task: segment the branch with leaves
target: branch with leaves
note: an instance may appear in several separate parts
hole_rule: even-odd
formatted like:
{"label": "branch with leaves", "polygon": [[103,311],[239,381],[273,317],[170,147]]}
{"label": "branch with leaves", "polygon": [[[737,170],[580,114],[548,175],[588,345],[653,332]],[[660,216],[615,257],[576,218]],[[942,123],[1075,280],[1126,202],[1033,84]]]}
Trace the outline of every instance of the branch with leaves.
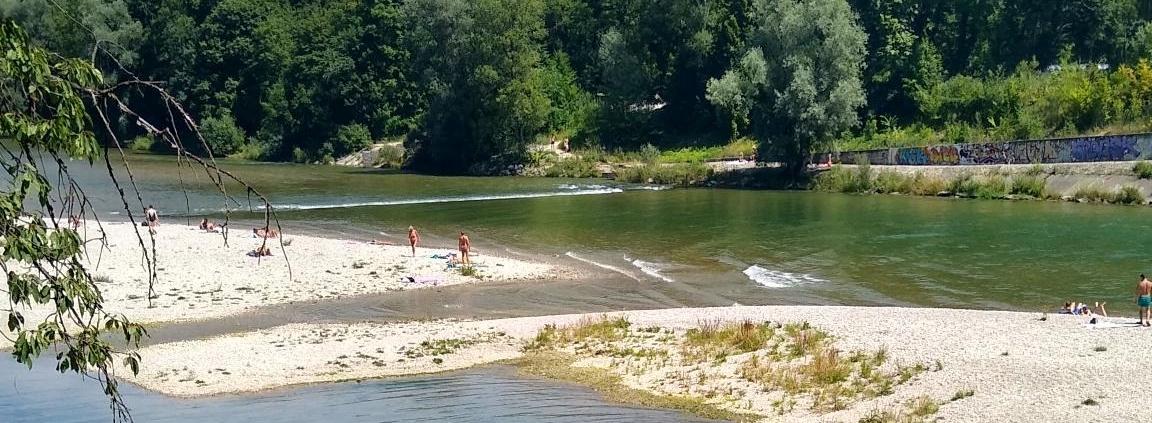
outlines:
{"label": "branch with leaves", "polygon": [[[264,195],[234,175],[218,167],[214,157],[202,158],[185,149],[177,128],[182,127],[208,151],[194,119],[158,82],[140,80],[121,66],[114,56],[95,42],[90,61],[61,57],[31,43],[26,33],[13,22],[3,20],[0,26],[0,162],[11,183],[0,195],[0,268],[6,277],[7,306],[0,306],[0,312],[7,312],[8,340],[13,343],[13,358],[30,367],[40,354],[54,351],[58,372],[77,372],[98,381],[109,398],[114,421],[131,421],[131,416],[120,395],[115,374],[118,362],[135,374],[139,370],[140,356],[132,351],[147,334],[144,327],[104,308],[104,299],[84,263],[88,251],[77,224],[60,225],[61,218],[100,220],[80,185],[71,175],[64,159],[84,160],[93,165],[101,157],[112,184],[116,187],[127,218],[135,225],[142,263],[148,274],[150,302],[156,280],[156,243],[150,232],[147,242],[135,224],[138,212],[145,204],[108,113],[113,110],[133,119],[151,134],[167,141],[179,155],[179,163],[196,164],[206,173],[225,200],[226,216],[237,202],[228,196],[225,181],[242,185],[250,199],[255,196],[262,203],[266,227],[279,224],[273,207]],[[160,98],[169,110],[169,121],[149,123],[121,99],[125,89]],[[102,55],[117,65],[121,80],[109,84],[95,63]],[[38,307],[51,310],[43,321],[28,321],[23,313]],[[126,172],[133,202],[115,171],[121,165]],[[127,350],[116,349],[108,339],[109,333],[122,336]],[[107,143],[102,147],[93,128],[96,120]],[[101,250],[107,247],[103,234],[99,239]],[[54,165],[54,182],[48,178]]]}

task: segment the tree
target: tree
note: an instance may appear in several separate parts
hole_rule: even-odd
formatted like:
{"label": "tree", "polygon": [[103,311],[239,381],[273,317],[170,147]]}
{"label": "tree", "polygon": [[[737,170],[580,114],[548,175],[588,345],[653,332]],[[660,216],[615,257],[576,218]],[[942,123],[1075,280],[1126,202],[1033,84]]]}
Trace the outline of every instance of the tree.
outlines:
{"label": "tree", "polygon": [[408,167],[420,170],[453,173],[491,173],[508,165],[522,162],[528,144],[545,124],[549,101],[542,93],[542,82],[539,68],[543,30],[543,3],[539,0],[415,0],[406,4],[405,15],[412,24],[410,31],[415,53],[414,69],[422,70],[421,78],[429,89],[429,103],[417,127],[406,140],[409,157]]}
{"label": "tree", "polygon": [[31,35],[31,39],[38,41],[51,51],[73,58],[89,56],[98,41],[121,65],[133,66],[138,59],[136,47],[145,32],[141,24],[131,16],[125,3],[120,0],[0,0],[0,15],[18,22]]}
{"label": "tree", "polygon": [[755,4],[754,26],[747,41],[749,49],[739,64],[719,78],[708,82],[708,99],[719,107],[727,111],[738,121],[748,123],[759,142],[761,152],[784,161],[792,172],[801,172],[813,148],[839,135],[858,121],[857,109],[864,104],[861,73],[865,52],[866,36],[857,24],[855,16],[844,0],[758,0]]}
{"label": "tree", "polygon": [[[262,194],[212,163],[186,151],[177,134],[178,127],[189,128],[201,139],[196,124],[170,94],[153,83],[131,78],[109,84],[93,63],[115,57],[97,41],[86,59],[66,58],[33,44],[26,33],[11,20],[3,19],[0,23],[0,135],[0,164],[6,173],[8,187],[0,193],[0,267],[6,275],[7,285],[6,329],[13,335],[0,334],[13,343],[12,357],[30,367],[41,352],[56,351],[56,370],[83,374],[99,381],[108,396],[114,421],[132,420],[121,398],[114,375],[120,363],[133,373],[138,372],[140,356],[133,352],[117,350],[105,335],[122,335],[127,346],[136,348],[146,332],[142,326],[104,309],[101,294],[82,260],[86,243],[72,226],[61,226],[61,217],[98,219],[80,185],[71,176],[66,158],[94,162],[102,157],[111,181],[119,190],[125,216],[136,226],[136,211],[144,208],[139,192],[135,192],[139,207],[131,207],[108,155],[122,147],[105,111],[111,104],[166,143],[184,159],[199,164],[224,194],[224,180],[240,183],[266,207],[265,224],[275,218],[270,205]],[[154,124],[134,112],[121,96],[130,89],[156,94],[172,114],[171,121]],[[148,264],[149,298],[154,294],[152,287],[156,277],[154,238],[151,246],[137,233],[143,261]],[[30,310],[45,310],[44,320],[29,321],[25,315]],[[102,151],[94,127],[109,140]]]}

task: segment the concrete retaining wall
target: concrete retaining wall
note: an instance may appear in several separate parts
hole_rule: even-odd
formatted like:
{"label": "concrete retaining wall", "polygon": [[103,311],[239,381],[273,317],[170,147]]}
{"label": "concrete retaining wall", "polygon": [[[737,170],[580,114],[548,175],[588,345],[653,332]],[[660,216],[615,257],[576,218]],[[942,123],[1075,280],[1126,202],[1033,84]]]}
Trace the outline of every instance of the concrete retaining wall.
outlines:
{"label": "concrete retaining wall", "polygon": [[[931,166],[1039,164],[1130,161],[1152,159],[1152,133],[1136,134],[988,143],[957,144],[922,147],[910,147],[848,152],[832,153],[834,161],[846,164],[856,164],[864,160],[875,165]],[[827,160],[826,153],[814,158],[813,162],[819,163]]]}

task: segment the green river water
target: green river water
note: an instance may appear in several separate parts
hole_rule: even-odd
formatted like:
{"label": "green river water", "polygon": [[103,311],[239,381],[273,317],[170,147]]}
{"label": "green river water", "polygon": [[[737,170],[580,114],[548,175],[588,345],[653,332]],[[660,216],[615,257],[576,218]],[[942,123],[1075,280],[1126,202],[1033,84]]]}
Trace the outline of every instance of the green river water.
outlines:
{"label": "green river water", "polygon": [[[481,247],[505,253],[533,253],[580,265],[598,265],[624,286],[648,286],[666,293],[662,305],[713,305],[782,303],[900,305],[1051,311],[1068,298],[1084,302],[1107,301],[1115,312],[1126,313],[1138,273],[1148,270],[1149,211],[1145,208],[1040,202],[1016,202],[790,192],[695,189],[658,190],[653,187],[614,185],[611,181],[532,178],[474,178],[419,176],[335,167],[228,162],[224,165],[270,196],[284,225],[360,239],[401,235],[408,225],[416,225],[435,242],[448,247],[455,232],[466,229]],[[146,203],[154,203],[163,213],[220,216],[224,203],[199,172],[187,169],[177,173],[173,157],[140,156],[132,158],[133,171]],[[99,197],[102,217],[122,208],[100,170],[74,164],[73,169]],[[625,297],[612,306],[629,306]],[[612,297],[610,288],[597,296]]]}

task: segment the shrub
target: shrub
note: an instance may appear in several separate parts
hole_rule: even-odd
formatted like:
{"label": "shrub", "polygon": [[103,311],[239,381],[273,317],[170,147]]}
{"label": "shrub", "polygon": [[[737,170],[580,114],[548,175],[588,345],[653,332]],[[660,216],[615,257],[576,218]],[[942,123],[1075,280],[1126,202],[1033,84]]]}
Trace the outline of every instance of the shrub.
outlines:
{"label": "shrub", "polygon": [[340,156],[359,151],[364,149],[372,144],[372,137],[370,131],[365,125],[359,124],[350,124],[340,126],[330,140],[331,148],[333,156]]}
{"label": "shrub", "polygon": [[1152,179],[1152,163],[1145,161],[1141,161],[1133,166],[1133,171],[1139,179]]}
{"label": "shrub", "polygon": [[385,145],[377,150],[377,154],[375,158],[374,167],[379,167],[400,168],[403,162],[406,152],[402,146],[398,145]]}
{"label": "shrub", "polygon": [[759,144],[754,140],[749,138],[740,138],[733,140],[723,147],[722,152],[722,157],[749,157],[756,153]]}
{"label": "shrub", "polygon": [[909,194],[928,196],[936,195],[949,189],[948,183],[944,180],[939,178],[925,176],[921,173],[917,172],[912,178],[909,184]]}
{"label": "shrub", "polygon": [[874,191],[878,193],[910,193],[912,190],[912,185],[913,179],[906,176],[898,172],[892,171],[883,171],[878,173],[873,185]]}
{"label": "shrub", "polygon": [[852,172],[837,164],[830,169],[819,174],[814,178],[811,188],[816,191],[833,192],[850,192],[850,187],[853,180]]}
{"label": "shrub", "polygon": [[1045,198],[1046,183],[1045,179],[1037,176],[1015,176],[1012,180],[1011,194],[1026,195],[1037,198]]}
{"label": "shrub", "polygon": [[639,151],[640,160],[644,163],[649,164],[654,164],[660,159],[661,153],[659,149],[649,143],[650,144],[644,144]]}
{"label": "shrub", "polygon": [[929,416],[936,413],[939,409],[939,405],[931,398],[927,396],[920,396],[913,400],[913,401],[910,405],[910,414],[914,416],[923,417]]}
{"label": "shrub", "polygon": [[969,389],[965,390],[961,390],[956,392],[951,399],[951,401],[958,401],[958,400],[970,397],[974,395],[974,390]]}
{"label": "shrub", "polygon": [[707,180],[712,174],[712,169],[706,165],[700,164],[684,163],[680,164],[650,164],[628,167],[621,167],[616,170],[616,179],[624,182],[635,183],[649,183],[669,185],[687,186]]}
{"label": "shrub", "polygon": [[1138,204],[1144,204],[1146,201],[1145,195],[1139,187],[1127,185],[1122,187],[1112,195],[1111,201],[1112,203],[1133,205]]}
{"label": "shrub", "polygon": [[153,137],[146,135],[142,135],[134,138],[131,142],[130,148],[132,152],[145,153],[153,151],[155,140]]}
{"label": "shrub", "polygon": [[234,153],[242,147],[245,143],[245,136],[243,132],[236,124],[234,119],[230,113],[225,112],[218,116],[213,116],[203,119],[200,126],[200,131],[206,143],[213,154],[222,156]]}
{"label": "shrub", "polygon": [[958,177],[951,183],[951,191],[959,195],[968,196],[983,199],[996,199],[1005,197],[1008,193],[1008,186],[1004,177],[997,175],[991,176],[981,179],[974,178],[970,175],[965,174]]}
{"label": "shrub", "polygon": [[591,178],[601,176],[597,166],[597,162],[588,158],[572,157],[571,158],[561,159],[548,167],[545,171],[545,175],[549,177],[580,178]]}
{"label": "shrub", "polygon": [[1072,195],[1075,199],[1092,202],[1105,202],[1110,200],[1112,196],[1110,193],[1102,190],[1095,185],[1080,186]]}
{"label": "shrub", "polygon": [[299,147],[294,147],[292,151],[293,161],[297,163],[306,163],[309,158],[308,154],[302,149]]}
{"label": "shrub", "polygon": [[665,163],[701,163],[711,159],[717,159],[724,156],[723,147],[712,147],[708,148],[684,148],[676,150],[667,151],[660,153],[659,161]]}
{"label": "shrub", "polygon": [[255,141],[244,145],[237,151],[228,156],[231,158],[246,160],[260,160],[265,158],[265,150],[263,146]]}

